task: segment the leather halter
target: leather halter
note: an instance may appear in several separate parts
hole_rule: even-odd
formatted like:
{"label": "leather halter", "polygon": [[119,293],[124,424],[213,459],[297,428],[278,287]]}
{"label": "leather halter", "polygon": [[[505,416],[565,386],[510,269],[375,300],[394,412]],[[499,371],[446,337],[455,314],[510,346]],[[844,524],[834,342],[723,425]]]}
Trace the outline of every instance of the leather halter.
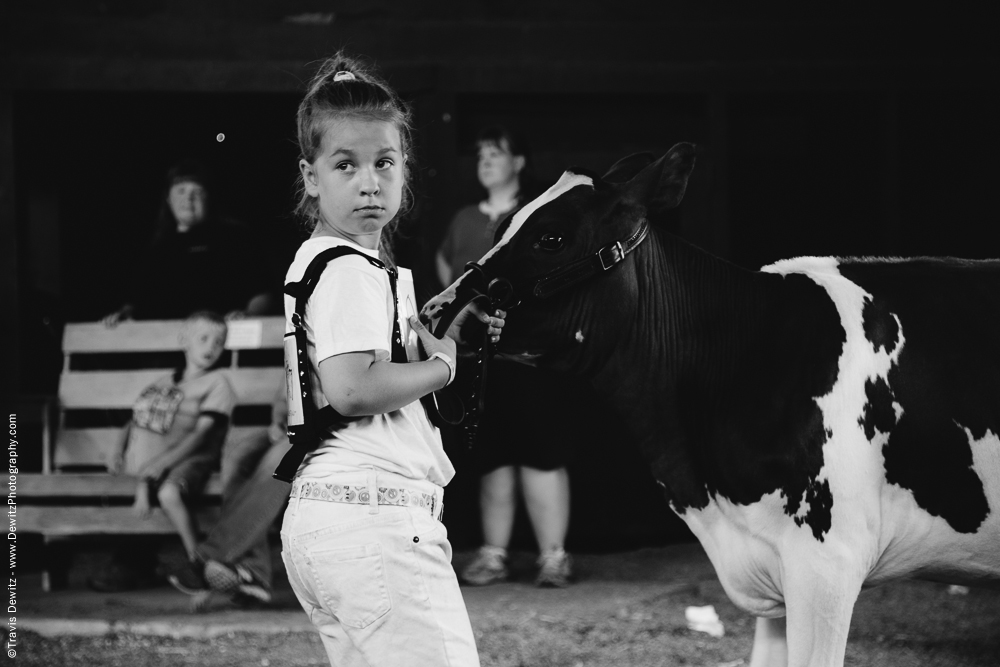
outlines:
{"label": "leather halter", "polygon": [[471,262],[466,265],[466,269],[478,274],[483,282],[487,282],[487,293],[493,302],[503,308],[509,310],[529,300],[545,300],[592,277],[605,273],[624,260],[626,256],[642,243],[648,235],[649,225],[644,218],[635,233],[624,241],[614,241],[602,247],[594,253],[514,285],[507,278],[497,277],[487,281],[488,275],[481,265]]}
{"label": "leather halter", "polygon": [[[592,277],[605,273],[624,260],[648,235],[649,223],[643,218],[637,231],[624,241],[614,241],[602,247],[594,253],[522,282],[516,288],[507,278],[489,276],[480,264],[471,262],[466,265],[466,270],[472,273],[478,280],[467,281],[455,299],[442,310],[433,334],[441,338],[461,311],[473,301],[477,301],[485,308],[491,311],[500,308],[509,310],[529,300],[544,300]],[[485,408],[485,392],[488,361],[493,353],[493,346],[485,330],[482,342],[476,353],[475,375],[471,384],[471,395],[462,400],[450,386],[432,395],[432,421],[439,426],[444,424],[465,426],[467,443],[471,446],[477,434],[479,419]]]}

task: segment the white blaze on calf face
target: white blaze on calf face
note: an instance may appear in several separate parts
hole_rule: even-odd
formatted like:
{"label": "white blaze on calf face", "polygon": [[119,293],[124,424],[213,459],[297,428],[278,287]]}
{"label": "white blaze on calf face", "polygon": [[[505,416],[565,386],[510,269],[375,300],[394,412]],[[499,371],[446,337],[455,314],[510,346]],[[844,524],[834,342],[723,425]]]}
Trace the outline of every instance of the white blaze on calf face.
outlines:
{"label": "white blaze on calf face", "polygon": [[554,200],[575,187],[582,185],[593,187],[593,181],[591,177],[570,172],[564,172],[560,179],[544,193],[515,213],[511,222],[501,238],[491,250],[487,252],[480,261],[482,265],[501,248],[508,244],[534,212],[544,205]]}
{"label": "white blaze on calf face", "polygon": [[[542,206],[554,200],[575,187],[583,185],[593,188],[593,179],[587,176],[566,171],[557,182],[541,195],[518,211],[498,243],[479,260],[479,264],[483,264],[502,247],[509,243],[532,214]],[[440,311],[455,299],[459,286],[470,272],[466,271],[445,290],[426,303],[422,311],[423,315],[435,321]]]}

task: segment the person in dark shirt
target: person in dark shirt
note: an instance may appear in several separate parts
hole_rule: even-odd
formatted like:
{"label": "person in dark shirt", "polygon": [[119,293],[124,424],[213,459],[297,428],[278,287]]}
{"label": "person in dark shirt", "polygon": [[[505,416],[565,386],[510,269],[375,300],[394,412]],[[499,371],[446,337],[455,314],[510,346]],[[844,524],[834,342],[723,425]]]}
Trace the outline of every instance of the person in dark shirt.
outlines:
{"label": "person in dark shirt", "polygon": [[165,197],[150,244],[137,258],[133,276],[129,281],[127,302],[101,320],[109,327],[128,319],[179,319],[196,310],[209,310],[225,313],[227,317],[279,314],[281,305],[277,279],[269,285],[270,263],[264,253],[266,244],[257,241],[249,226],[217,215],[213,209],[205,171],[196,162],[184,161],[168,171]]}
{"label": "person in dark shirt", "polygon": [[[508,578],[507,549],[511,540],[519,494],[523,496],[539,549],[537,585],[563,588],[572,578],[572,560],[564,547],[570,520],[570,481],[568,469],[580,441],[586,437],[588,395],[580,385],[558,375],[496,358],[491,364],[486,391],[488,406],[478,431],[478,444],[471,462],[480,477],[480,510],[484,542],[474,559],[461,571],[461,578],[470,585],[485,585]],[[506,217],[532,199],[534,192],[529,149],[524,137],[507,128],[496,126],[483,129],[477,137],[477,175],[487,197],[479,203],[464,207],[455,215],[437,255],[438,275],[444,286],[461,276],[468,261],[477,261],[493,247],[496,231]]]}

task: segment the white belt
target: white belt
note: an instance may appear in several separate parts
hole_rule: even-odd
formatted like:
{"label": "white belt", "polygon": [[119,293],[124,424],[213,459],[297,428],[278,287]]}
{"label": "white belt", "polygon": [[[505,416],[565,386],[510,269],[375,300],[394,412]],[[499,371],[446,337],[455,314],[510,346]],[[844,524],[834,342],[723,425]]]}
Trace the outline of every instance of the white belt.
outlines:
{"label": "white belt", "polygon": [[435,494],[398,487],[391,487],[378,486],[377,501],[373,503],[368,485],[353,485],[311,480],[295,479],[292,484],[290,496],[294,498],[363,505],[384,505],[407,506],[425,509],[434,517],[440,519],[444,503],[437,500]]}

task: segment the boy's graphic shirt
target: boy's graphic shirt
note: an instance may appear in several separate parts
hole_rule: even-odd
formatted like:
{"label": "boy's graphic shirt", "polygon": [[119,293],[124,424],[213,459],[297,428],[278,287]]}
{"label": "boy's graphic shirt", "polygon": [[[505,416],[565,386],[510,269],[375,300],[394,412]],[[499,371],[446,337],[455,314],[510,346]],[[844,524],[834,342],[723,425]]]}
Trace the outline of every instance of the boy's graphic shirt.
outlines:
{"label": "boy's graphic shirt", "polygon": [[169,432],[181,402],[185,393],[175,386],[161,386],[154,384],[145,389],[135,403],[133,409],[133,423],[137,426],[161,435]]}
{"label": "boy's graphic shirt", "polygon": [[[163,376],[143,390],[133,406],[132,426],[125,454],[123,473],[135,474],[144,464],[178,442],[193,431],[200,415],[213,415],[228,422],[236,402],[236,394],[224,372],[215,370],[194,379],[177,381],[174,373]],[[217,429],[211,440],[191,456],[219,457],[226,429]]]}

